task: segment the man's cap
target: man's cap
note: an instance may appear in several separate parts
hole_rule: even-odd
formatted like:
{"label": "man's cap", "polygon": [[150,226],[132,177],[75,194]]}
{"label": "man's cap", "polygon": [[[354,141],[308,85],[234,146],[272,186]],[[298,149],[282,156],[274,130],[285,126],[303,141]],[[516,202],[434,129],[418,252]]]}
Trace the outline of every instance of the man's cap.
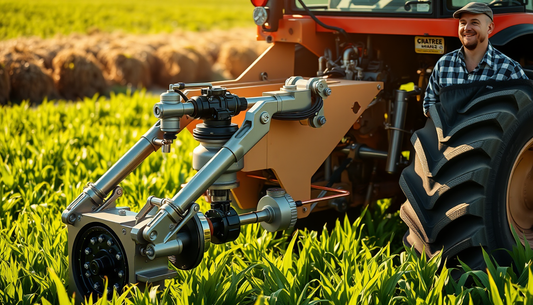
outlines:
{"label": "man's cap", "polygon": [[462,13],[480,14],[484,14],[488,16],[492,21],[493,19],[493,13],[490,7],[485,3],[473,2],[471,2],[466,5],[460,9],[454,12],[453,17],[456,19],[460,19]]}

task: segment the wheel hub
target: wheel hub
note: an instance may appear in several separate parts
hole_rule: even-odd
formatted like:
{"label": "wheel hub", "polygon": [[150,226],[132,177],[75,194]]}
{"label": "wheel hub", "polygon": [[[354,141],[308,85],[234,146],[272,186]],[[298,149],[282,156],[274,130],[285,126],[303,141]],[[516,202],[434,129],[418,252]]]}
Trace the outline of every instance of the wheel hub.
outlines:
{"label": "wheel hub", "polygon": [[[72,253],[73,257],[73,265],[76,284],[81,292],[87,296],[93,294],[100,296],[107,295],[108,297],[112,296],[113,289],[119,292],[127,283],[127,278],[128,266],[124,249],[116,235],[106,226],[102,224],[94,224],[82,229],[82,230],[75,240]],[[105,281],[106,277],[108,281],[108,287],[105,292]]]}
{"label": "wheel hub", "polygon": [[507,192],[507,215],[510,227],[515,229],[523,244],[526,240],[533,246],[533,139],[530,139],[519,153],[516,159],[509,178]]}

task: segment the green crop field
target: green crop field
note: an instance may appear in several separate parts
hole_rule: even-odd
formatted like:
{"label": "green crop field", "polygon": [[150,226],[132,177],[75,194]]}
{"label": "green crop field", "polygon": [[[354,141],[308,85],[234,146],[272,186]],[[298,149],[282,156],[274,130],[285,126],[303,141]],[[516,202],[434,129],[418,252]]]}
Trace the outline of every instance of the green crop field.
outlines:
{"label": "green crop field", "polygon": [[57,34],[86,33],[97,29],[108,32],[119,30],[130,33],[150,33],[171,32],[179,29],[190,30],[227,29],[233,27],[254,27],[252,15],[253,7],[248,0],[208,0],[196,1],[176,0],[172,1],[168,0],[151,1],[147,0],[51,0],[47,1],[37,0],[0,0],[0,40],[25,36],[51,37]]}
{"label": "green crop field", "polygon": [[[134,287],[114,297],[113,304],[261,304],[473,304],[530,302],[533,297],[533,280],[531,266],[532,251],[519,243],[513,254],[516,269],[494,265],[487,255],[488,272],[462,270],[467,272],[455,281],[439,257],[429,261],[401,245],[401,237],[406,230],[396,213],[387,213],[385,200],[357,218],[337,222],[333,230],[320,232],[302,230],[277,236],[262,230],[258,225],[246,226],[237,241],[224,245],[212,245],[201,264],[193,271],[178,271],[177,278],[167,281],[167,288],[161,291],[140,291]],[[150,111],[158,98],[138,92],[131,95],[114,95],[109,98],[95,98],[76,103],[48,102],[33,108],[24,103],[0,109],[0,249],[0,304],[71,304],[71,296],[67,294],[67,229],[60,219],[61,212],[82,190],[86,182],[95,181],[156,121]],[[197,144],[185,130],[179,137],[170,154],[154,153],[121,184],[126,192],[117,203],[137,211],[149,195],[171,197],[193,172],[191,168],[191,150]],[[107,300],[101,299],[98,304],[106,304]]]}

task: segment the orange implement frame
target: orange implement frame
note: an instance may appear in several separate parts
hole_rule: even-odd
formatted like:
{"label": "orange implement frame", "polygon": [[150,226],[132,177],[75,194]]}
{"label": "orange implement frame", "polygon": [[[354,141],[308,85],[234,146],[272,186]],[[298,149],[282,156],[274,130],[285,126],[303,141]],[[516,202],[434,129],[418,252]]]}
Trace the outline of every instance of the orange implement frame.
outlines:
{"label": "orange implement frame", "polygon": [[[327,123],[320,128],[313,128],[299,121],[286,121],[272,120],[269,133],[258,142],[244,157],[244,169],[238,175],[240,186],[233,190],[234,198],[241,209],[252,209],[256,207],[262,187],[264,182],[246,176],[252,172],[256,173],[265,170],[272,170],[282,187],[296,200],[305,201],[311,199],[311,178],[383,87],[383,82],[378,82],[339,80],[328,80],[328,85],[333,93],[324,101],[324,111]],[[275,44],[266,52],[237,80],[215,83],[226,88],[233,94],[243,97],[253,97],[262,96],[263,92],[279,90],[283,86],[285,79],[293,75],[294,44],[289,43]],[[260,72],[266,72],[270,75],[275,75],[276,79],[265,81],[257,81]],[[240,125],[244,117],[244,112],[233,119],[233,123]],[[279,61],[274,63],[270,52],[274,52]],[[189,96],[199,95],[199,90],[191,90]],[[192,130],[196,124],[189,124],[188,129]],[[284,64],[286,68],[278,68]]]}

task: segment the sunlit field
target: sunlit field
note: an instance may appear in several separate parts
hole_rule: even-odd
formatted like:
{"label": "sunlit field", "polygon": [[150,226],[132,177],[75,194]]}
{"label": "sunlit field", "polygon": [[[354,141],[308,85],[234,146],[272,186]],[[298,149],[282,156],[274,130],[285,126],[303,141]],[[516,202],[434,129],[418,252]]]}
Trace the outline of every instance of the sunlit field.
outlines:
{"label": "sunlit field", "polygon": [[[228,244],[211,246],[199,266],[191,271],[177,270],[177,277],[167,281],[164,289],[139,290],[134,284],[114,294],[112,299],[87,300],[88,304],[277,304],[530,304],[533,299],[532,250],[518,242],[512,252],[513,266],[497,266],[489,253],[484,256],[488,269],[473,271],[466,265],[447,266],[440,255],[430,260],[403,246],[402,239],[407,227],[400,219],[398,211],[389,210],[389,200],[381,200],[368,207],[350,211],[350,216],[339,214],[319,231],[302,228],[276,234],[265,231],[258,225],[244,226],[238,239]],[[130,83],[121,85],[122,90],[68,100],[61,97],[36,102],[24,101],[10,102],[0,108],[0,304],[73,304],[75,299],[68,292],[68,267],[67,227],[61,220],[61,211],[80,194],[87,182],[96,182],[156,121],[151,109],[160,97]],[[251,15],[253,7],[248,1],[166,1],[116,0],[72,1],[62,0],[40,1],[36,0],[14,1],[0,0],[0,40],[19,39],[36,36],[40,39],[59,39],[65,35],[87,35],[99,33],[106,37],[114,35],[164,35],[187,30],[183,37],[195,37],[205,30],[229,30],[253,26]],[[180,133],[169,154],[154,153],[121,183],[125,194],[118,199],[118,206],[127,206],[137,212],[149,196],[172,197],[195,172],[192,168],[192,151],[198,144],[186,130]],[[202,211],[209,209],[208,203],[201,202]]]}

